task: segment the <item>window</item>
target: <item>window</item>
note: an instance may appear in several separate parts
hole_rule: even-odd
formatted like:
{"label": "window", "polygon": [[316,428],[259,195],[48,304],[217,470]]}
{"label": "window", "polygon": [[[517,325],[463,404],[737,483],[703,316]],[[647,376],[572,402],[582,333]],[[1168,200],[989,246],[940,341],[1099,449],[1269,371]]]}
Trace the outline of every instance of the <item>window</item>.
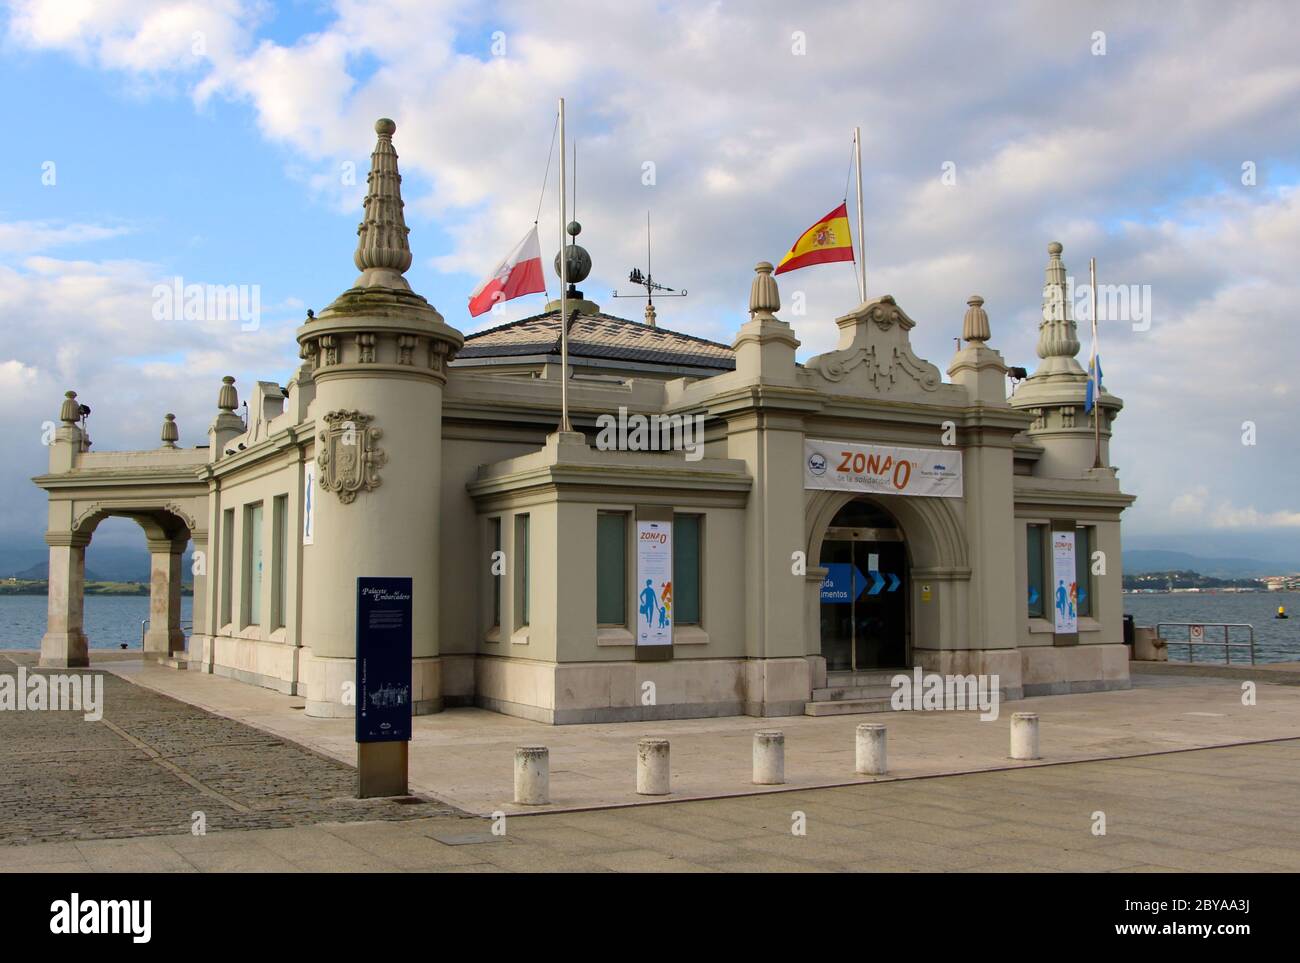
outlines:
{"label": "window", "polygon": [[515,561],[516,583],[516,627],[521,628],[530,625],[530,606],[529,589],[530,573],[529,514],[523,514],[515,516]]}
{"label": "window", "polygon": [[288,495],[279,495],[273,499],[273,516],[271,624],[273,628],[285,627],[286,559],[286,549],[288,542],[287,517]]}
{"label": "window", "polygon": [[233,618],[232,613],[233,560],[234,544],[234,509],[226,509],[223,513],[219,550],[221,554],[221,625],[231,624]]}
{"label": "window", "polygon": [[698,625],[701,620],[701,541],[702,515],[675,515],[673,526],[673,594],[674,623],[684,625]]}
{"label": "window", "polygon": [[242,573],[242,621],[244,626],[260,624],[263,563],[262,528],[263,511],[261,502],[244,507],[244,547]]}
{"label": "window", "polygon": [[493,592],[492,627],[499,627],[501,623],[501,583],[503,570],[500,566],[502,557],[502,520],[499,516],[489,520],[492,538],[492,553],[489,563],[489,568],[492,578]]}
{"label": "window", "polygon": [[1079,617],[1092,617],[1091,554],[1094,528],[1081,526],[1076,529],[1075,561],[1076,565],[1077,602],[1076,610]]}
{"label": "window", "polygon": [[1032,618],[1045,618],[1044,585],[1044,574],[1045,548],[1047,536],[1047,525],[1031,523],[1026,526],[1027,534],[1026,549],[1028,584],[1028,615]]}
{"label": "window", "polygon": [[597,621],[600,626],[626,626],[627,576],[627,517],[626,513],[597,512]]}

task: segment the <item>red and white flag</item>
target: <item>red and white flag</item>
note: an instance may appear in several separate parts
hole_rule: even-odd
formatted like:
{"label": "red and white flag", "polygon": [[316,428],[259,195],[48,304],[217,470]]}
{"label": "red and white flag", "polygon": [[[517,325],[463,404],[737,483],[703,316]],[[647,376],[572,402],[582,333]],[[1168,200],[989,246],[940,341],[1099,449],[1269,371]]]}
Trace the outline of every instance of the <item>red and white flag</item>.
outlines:
{"label": "red and white flag", "polygon": [[546,291],[537,228],[535,224],[512,252],[499,264],[490,277],[481,284],[469,298],[469,314],[475,317],[489,311],[495,304],[529,294]]}

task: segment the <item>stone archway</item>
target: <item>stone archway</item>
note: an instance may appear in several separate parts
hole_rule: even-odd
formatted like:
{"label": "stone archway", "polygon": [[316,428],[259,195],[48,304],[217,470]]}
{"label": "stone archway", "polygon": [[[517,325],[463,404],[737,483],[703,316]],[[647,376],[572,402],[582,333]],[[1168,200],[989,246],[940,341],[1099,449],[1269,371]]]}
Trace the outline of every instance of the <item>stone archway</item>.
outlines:
{"label": "stone archway", "polygon": [[[917,497],[885,496],[873,500],[897,521],[904,534],[912,580],[935,586],[930,599],[913,592],[910,616],[913,649],[936,647],[940,639],[962,630],[954,614],[962,609],[971,574],[968,544],[960,512],[950,499]],[[828,571],[819,564],[827,531],[838,512],[851,501],[868,496],[852,492],[821,490],[808,492],[805,508],[807,574],[805,616],[805,636],[808,656],[821,659],[821,584]]]}
{"label": "stone archway", "polygon": [[85,552],[97,527],[107,517],[124,517],[135,521],[144,532],[150,556],[149,628],[144,636],[144,658],[162,660],[185,648],[185,637],[181,622],[182,555],[192,536],[200,540],[193,513],[175,501],[159,505],[124,499],[94,502],[75,506],[68,530],[47,532],[46,541],[50,548],[48,584],[47,630],[42,639],[39,665],[54,667],[83,667],[89,665],[89,643],[84,628]]}

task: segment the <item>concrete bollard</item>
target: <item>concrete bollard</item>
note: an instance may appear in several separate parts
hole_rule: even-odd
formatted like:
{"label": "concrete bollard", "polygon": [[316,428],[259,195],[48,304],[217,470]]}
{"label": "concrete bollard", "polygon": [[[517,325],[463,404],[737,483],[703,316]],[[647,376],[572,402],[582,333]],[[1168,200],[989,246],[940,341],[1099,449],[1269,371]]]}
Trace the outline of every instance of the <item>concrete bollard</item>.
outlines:
{"label": "concrete bollard", "polygon": [[516,804],[531,805],[544,805],[549,803],[549,749],[544,746],[522,746],[515,749],[514,784],[514,800]]}
{"label": "concrete bollard", "polygon": [[752,780],[755,785],[779,785],[785,783],[784,766],[784,733],[779,731],[756,731],[753,736],[752,763],[753,771]]}
{"label": "concrete bollard", "polygon": [[856,764],[855,769],[858,774],[882,775],[887,773],[886,726],[879,723],[860,723],[856,730]]}
{"label": "concrete bollard", "polygon": [[643,795],[665,795],[670,793],[670,745],[668,740],[648,737],[640,739],[637,746],[637,793]]}
{"label": "concrete bollard", "polygon": [[1035,760],[1040,758],[1039,749],[1039,721],[1037,713],[1017,712],[1012,714],[1010,728],[1010,755],[1012,759],[1023,760]]}

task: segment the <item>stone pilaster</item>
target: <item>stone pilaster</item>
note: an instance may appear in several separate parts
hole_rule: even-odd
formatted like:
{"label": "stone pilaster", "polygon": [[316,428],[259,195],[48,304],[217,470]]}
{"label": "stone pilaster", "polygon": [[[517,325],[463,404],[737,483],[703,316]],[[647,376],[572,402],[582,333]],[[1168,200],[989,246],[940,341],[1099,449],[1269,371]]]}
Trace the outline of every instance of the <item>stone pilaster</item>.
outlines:
{"label": "stone pilaster", "polygon": [[47,630],[42,639],[39,664],[44,667],[84,667],[89,665],[88,642],[84,629],[85,548],[90,537],[68,533],[47,533],[46,540],[49,548],[48,599]]}

